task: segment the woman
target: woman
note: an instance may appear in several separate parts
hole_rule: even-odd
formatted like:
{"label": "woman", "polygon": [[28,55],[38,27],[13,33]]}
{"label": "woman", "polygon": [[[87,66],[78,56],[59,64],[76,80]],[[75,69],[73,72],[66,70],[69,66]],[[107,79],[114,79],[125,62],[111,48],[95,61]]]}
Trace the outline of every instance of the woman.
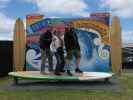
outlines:
{"label": "woman", "polygon": [[64,60],[64,56],[63,45],[63,41],[64,37],[60,35],[60,31],[55,31],[53,34],[53,40],[52,44],[53,50],[55,53],[55,57],[56,55],[57,62],[54,74],[56,75],[60,75],[63,74],[61,73],[65,71],[63,70],[64,68],[65,61]]}

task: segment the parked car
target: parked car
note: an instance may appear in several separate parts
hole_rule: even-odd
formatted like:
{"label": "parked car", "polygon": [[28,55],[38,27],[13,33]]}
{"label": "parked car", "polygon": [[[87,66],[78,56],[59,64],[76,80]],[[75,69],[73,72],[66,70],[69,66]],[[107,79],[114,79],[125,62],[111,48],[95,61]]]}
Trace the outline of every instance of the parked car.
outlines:
{"label": "parked car", "polygon": [[122,54],[123,58],[122,56],[122,62],[123,68],[133,68],[133,47],[126,47],[122,49]]}

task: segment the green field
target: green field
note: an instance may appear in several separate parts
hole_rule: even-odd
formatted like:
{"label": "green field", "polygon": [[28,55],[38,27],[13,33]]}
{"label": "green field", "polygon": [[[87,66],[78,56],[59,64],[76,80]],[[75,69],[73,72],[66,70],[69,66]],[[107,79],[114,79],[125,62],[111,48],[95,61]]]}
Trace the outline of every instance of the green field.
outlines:
{"label": "green field", "polygon": [[[121,83],[122,87],[121,91],[106,90],[60,90],[56,89],[50,90],[41,90],[33,91],[21,90],[13,91],[15,90],[10,91],[6,91],[6,90],[0,92],[0,100],[133,100],[133,73],[129,72],[131,73],[123,73],[121,77],[119,77],[119,79]],[[6,80],[2,80],[1,78],[0,84],[2,84],[6,83]]]}

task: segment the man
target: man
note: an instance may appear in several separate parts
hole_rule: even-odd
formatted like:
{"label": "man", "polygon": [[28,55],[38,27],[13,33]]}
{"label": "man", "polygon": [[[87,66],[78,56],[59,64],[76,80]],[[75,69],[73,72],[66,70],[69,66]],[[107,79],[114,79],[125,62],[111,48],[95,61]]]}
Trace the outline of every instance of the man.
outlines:
{"label": "man", "polygon": [[70,70],[69,66],[70,68],[70,62],[73,56],[76,58],[76,67],[75,72],[79,73],[83,73],[82,72],[79,68],[81,55],[80,52],[80,48],[77,35],[76,34],[74,30],[73,23],[70,23],[66,25],[64,37],[64,42],[67,54],[66,60],[67,70],[67,74],[70,76],[72,76],[72,72],[71,74]]}
{"label": "man", "polygon": [[46,58],[48,58],[49,70],[49,72],[52,72],[53,70],[53,59],[52,54],[50,49],[50,45],[52,41],[52,32],[51,34],[52,27],[51,26],[47,26],[49,27],[45,30],[47,31],[43,33],[40,37],[40,42],[41,54],[41,58],[42,62],[41,63],[41,74],[47,74],[45,71],[46,63],[45,65],[46,62]]}

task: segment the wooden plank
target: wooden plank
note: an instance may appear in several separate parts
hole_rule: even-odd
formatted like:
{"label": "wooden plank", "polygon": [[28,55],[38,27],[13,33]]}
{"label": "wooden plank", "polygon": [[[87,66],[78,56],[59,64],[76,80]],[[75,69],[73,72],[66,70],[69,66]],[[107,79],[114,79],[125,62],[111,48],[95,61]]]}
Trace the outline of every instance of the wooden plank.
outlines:
{"label": "wooden plank", "polygon": [[14,69],[13,67],[14,71],[22,71],[24,67],[25,61],[25,51],[26,45],[25,47],[26,43],[26,36],[23,22],[19,17],[16,21],[14,29],[14,38],[13,47],[13,51],[14,55],[13,53],[14,57],[13,55],[14,61]]}

